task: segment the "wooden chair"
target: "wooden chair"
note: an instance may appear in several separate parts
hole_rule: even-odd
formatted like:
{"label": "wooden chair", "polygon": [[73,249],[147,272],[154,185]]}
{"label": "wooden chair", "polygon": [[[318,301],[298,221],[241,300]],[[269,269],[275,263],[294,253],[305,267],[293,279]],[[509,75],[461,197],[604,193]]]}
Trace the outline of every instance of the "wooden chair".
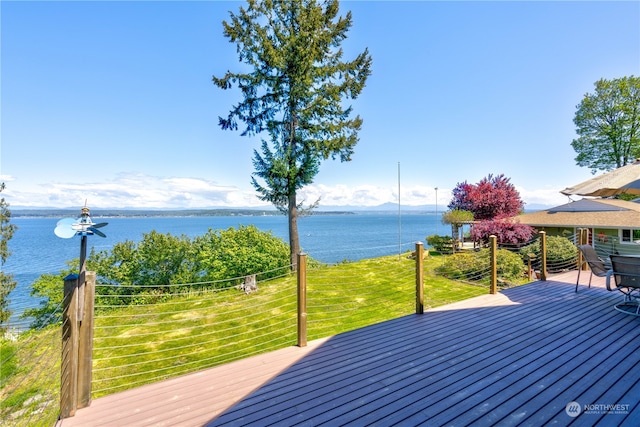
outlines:
{"label": "wooden chair", "polygon": [[605,265],[604,261],[599,257],[594,248],[590,245],[578,245],[578,248],[582,254],[582,262],[578,269],[578,275],[577,279],[575,292],[577,292],[580,278],[580,273],[582,269],[585,264],[589,266],[590,270],[589,284],[589,288],[590,288],[592,276],[595,274],[598,277],[605,277],[609,269]]}
{"label": "wooden chair", "polygon": [[640,296],[640,257],[636,256],[610,255],[612,265],[612,269],[607,273],[606,280],[606,286],[609,291],[618,290],[624,294],[623,302],[615,305],[614,308],[628,314],[640,315],[640,306],[639,302]]}

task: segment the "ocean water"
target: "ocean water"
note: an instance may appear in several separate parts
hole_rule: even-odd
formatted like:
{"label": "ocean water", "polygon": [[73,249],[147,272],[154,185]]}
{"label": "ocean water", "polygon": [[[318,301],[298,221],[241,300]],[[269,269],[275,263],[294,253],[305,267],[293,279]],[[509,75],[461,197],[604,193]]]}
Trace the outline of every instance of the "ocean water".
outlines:
{"label": "ocean water", "polygon": [[[448,228],[441,224],[441,215],[433,212],[400,214],[396,213],[360,213],[344,215],[330,214],[301,217],[298,224],[302,250],[313,258],[326,263],[334,263],[346,260],[357,260],[399,253],[414,249],[416,241],[426,241],[426,236],[434,234],[448,234]],[[67,262],[79,258],[80,238],[61,239],[52,232],[60,218],[41,218],[13,217],[11,223],[19,226],[8,248],[12,253],[3,267],[4,271],[13,275],[18,284],[10,295],[10,308],[14,313],[11,323],[24,323],[17,320],[25,308],[38,306],[39,300],[30,296],[31,285],[40,275],[48,273],[55,274],[67,268]],[[101,229],[108,237],[88,236],[88,254],[93,246],[97,251],[111,249],[116,243],[128,240],[140,241],[145,233],[153,231],[193,237],[204,234],[210,229],[225,229],[242,225],[254,225],[261,230],[268,231],[288,242],[288,226],[286,216],[196,216],[192,217],[92,217],[94,222],[108,222],[107,226]]]}

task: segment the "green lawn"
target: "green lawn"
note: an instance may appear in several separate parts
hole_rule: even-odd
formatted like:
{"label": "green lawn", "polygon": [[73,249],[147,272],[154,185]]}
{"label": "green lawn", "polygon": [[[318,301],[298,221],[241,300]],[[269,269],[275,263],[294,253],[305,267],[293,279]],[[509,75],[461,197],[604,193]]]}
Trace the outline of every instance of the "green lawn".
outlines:
{"label": "green lawn", "polygon": [[[297,344],[297,288],[295,274],[271,281],[259,283],[259,292],[247,295],[235,289],[213,292],[194,293],[150,306],[136,306],[97,313],[94,343],[94,396],[99,396],[224,363],[252,355]],[[307,300],[308,340],[325,337],[413,313],[415,309],[415,260],[398,255],[307,269]],[[428,257],[425,262],[425,307],[433,307],[486,293],[488,289],[445,279],[434,275],[433,270],[440,261],[441,257]]]}
{"label": "green lawn", "polygon": [[[176,296],[157,304],[122,308],[98,308],[95,314],[93,396],[97,397],[268,351],[297,344],[297,288],[295,275],[288,275],[268,282],[260,282],[258,292],[247,295],[234,288],[221,291],[205,291]],[[311,268],[307,272],[307,301],[308,341],[415,313],[415,261],[406,254]],[[50,373],[49,386],[28,378],[29,372],[35,370],[28,351],[44,351],[59,359],[60,339],[51,340],[50,334],[60,334],[57,326],[31,335],[43,334],[30,340],[43,345],[30,344],[9,361],[13,365],[2,368],[2,415],[19,410],[34,388],[49,388],[51,397],[59,394],[59,367]],[[435,275],[433,271],[443,257],[430,256],[425,259],[425,309],[488,293],[488,288],[452,281]],[[57,413],[57,404],[53,404],[49,410]],[[12,345],[20,348],[22,339]]]}

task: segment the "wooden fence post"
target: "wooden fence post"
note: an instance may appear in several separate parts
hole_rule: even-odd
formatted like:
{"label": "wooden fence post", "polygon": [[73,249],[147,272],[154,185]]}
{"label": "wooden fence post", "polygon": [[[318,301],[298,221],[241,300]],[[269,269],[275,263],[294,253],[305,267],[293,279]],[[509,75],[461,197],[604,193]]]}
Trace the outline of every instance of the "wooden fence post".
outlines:
{"label": "wooden fence post", "polygon": [[[89,406],[91,402],[92,358],[95,283],[96,277],[95,272],[85,272],[81,275],[72,274],[64,278],[64,291],[62,337],[61,373],[60,418],[66,418],[73,416],[77,409]],[[79,282],[84,278],[84,283]]]}
{"label": "wooden fence post", "polygon": [[306,347],[307,343],[307,318],[306,295],[306,254],[300,253],[297,260],[297,283],[298,293],[297,297],[298,307],[297,331],[298,345],[300,347]]}
{"label": "wooden fence post", "polygon": [[494,235],[489,236],[490,242],[490,264],[491,262],[490,270],[491,268],[490,277],[490,294],[497,294],[497,237]]}
{"label": "wooden fence post", "polygon": [[416,264],[416,314],[424,314],[424,295],[423,272],[424,268],[423,265],[424,247],[422,242],[416,242],[415,248]]}
{"label": "wooden fence post", "polygon": [[546,231],[540,231],[540,240],[541,260],[540,281],[547,281],[547,256],[546,235]]}

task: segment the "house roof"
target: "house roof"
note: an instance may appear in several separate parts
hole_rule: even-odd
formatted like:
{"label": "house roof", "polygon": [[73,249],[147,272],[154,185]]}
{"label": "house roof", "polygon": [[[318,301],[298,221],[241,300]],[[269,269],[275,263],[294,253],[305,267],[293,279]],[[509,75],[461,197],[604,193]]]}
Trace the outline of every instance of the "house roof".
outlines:
{"label": "house roof", "polygon": [[640,228],[640,204],[638,203],[615,199],[584,199],[552,208],[547,210],[519,215],[516,219],[521,223],[533,226],[556,227],[569,227],[636,228]]}

